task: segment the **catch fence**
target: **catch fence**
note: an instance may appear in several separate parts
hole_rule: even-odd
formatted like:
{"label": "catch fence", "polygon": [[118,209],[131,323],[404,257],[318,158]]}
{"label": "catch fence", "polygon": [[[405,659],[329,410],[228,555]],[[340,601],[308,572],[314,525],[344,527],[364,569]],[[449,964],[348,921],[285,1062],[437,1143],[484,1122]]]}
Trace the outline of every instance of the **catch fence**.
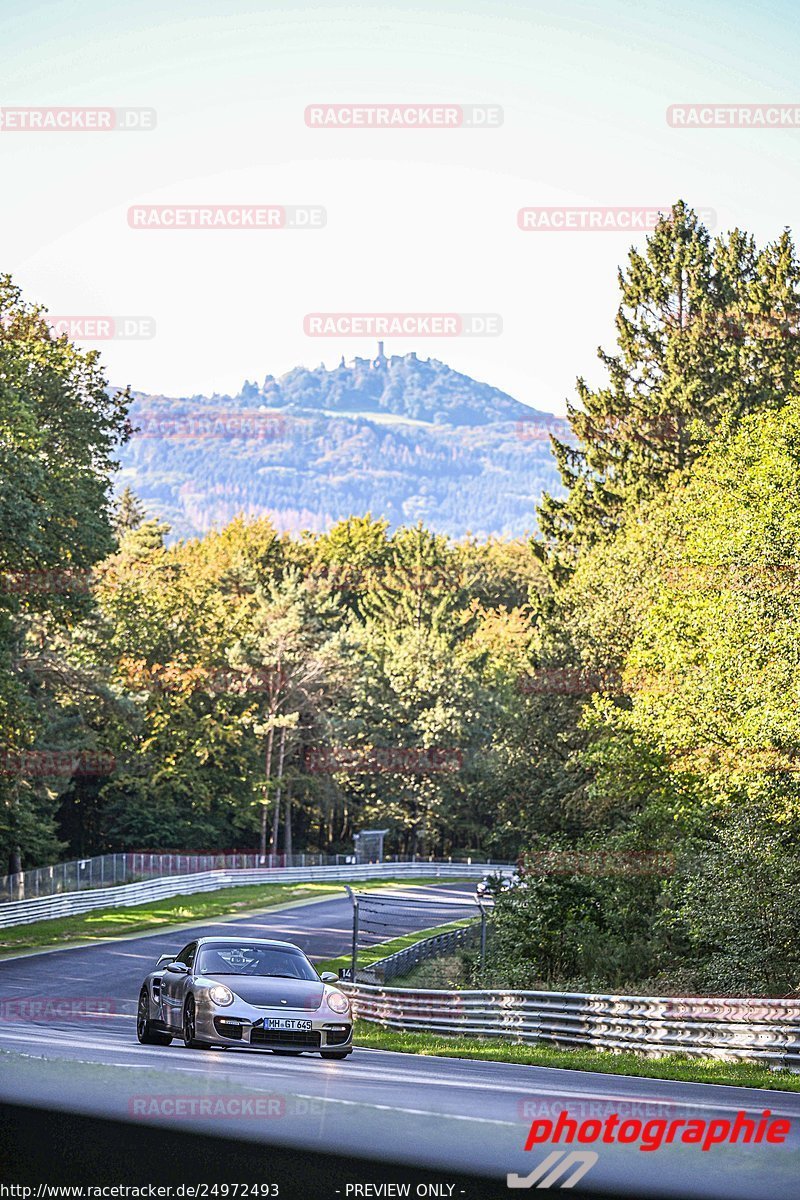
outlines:
{"label": "catch fence", "polygon": [[[221,870],[226,871],[287,868],[301,868],[371,863],[365,855],[306,853],[288,854],[226,853],[194,854],[190,853],[120,852],[64,862],[0,876],[0,901],[30,899],[96,888],[103,888],[145,880]],[[398,857],[381,861],[416,862],[416,857]],[[474,865],[471,858],[464,865]]]}
{"label": "catch fence", "polygon": [[[257,884],[327,881],[348,882],[376,879],[474,879],[481,878],[487,868],[477,865],[426,862],[417,862],[309,867],[260,868],[211,871],[188,875],[163,878],[101,889],[95,889],[0,904],[0,928],[60,917],[82,914],[96,909],[133,906],[178,895],[212,891],[227,887]],[[493,865],[492,870],[513,871],[513,867]]]}

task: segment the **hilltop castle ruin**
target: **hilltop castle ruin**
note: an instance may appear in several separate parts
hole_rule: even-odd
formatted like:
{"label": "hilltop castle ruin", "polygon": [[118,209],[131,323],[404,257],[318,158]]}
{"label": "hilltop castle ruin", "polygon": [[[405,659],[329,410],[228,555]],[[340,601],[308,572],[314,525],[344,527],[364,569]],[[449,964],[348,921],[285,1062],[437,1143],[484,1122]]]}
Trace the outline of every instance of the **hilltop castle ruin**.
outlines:
{"label": "hilltop castle ruin", "polygon": [[343,354],[339,364],[339,368],[368,369],[382,370],[390,366],[394,366],[404,361],[418,361],[417,353],[413,351],[405,355],[394,355],[387,357],[384,352],[384,341],[378,340],[378,352],[375,358],[355,357],[347,363]]}

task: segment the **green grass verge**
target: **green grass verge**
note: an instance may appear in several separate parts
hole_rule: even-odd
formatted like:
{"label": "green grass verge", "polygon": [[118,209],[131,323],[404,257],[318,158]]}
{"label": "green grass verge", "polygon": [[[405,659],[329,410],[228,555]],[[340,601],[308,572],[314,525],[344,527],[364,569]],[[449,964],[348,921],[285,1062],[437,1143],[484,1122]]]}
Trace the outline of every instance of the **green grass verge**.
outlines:
{"label": "green grass verge", "polygon": [[357,1021],[355,1027],[355,1043],[361,1047],[424,1055],[463,1058],[609,1074],[774,1090],[800,1091],[800,1076],[787,1071],[772,1071],[759,1065],[722,1062],[712,1059],[696,1059],[679,1054],[653,1059],[628,1052],[620,1053],[579,1048],[570,1050],[470,1037],[441,1037],[434,1034],[410,1033],[385,1029],[369,1022]]}
{"label": "green grass verge", "polygon": [[[358,949],[358,968],[365,967],[396,952],[407,948],[422,940],[439,934],[446,933],[473,923],[475,918],[467,918],[439,926],[414,932],[368,947]],[[350,953],[316,964],[319,970],[336,971],[350,967],[352,959]],[[405,986],[405,980],[399,980],[396,986]]]}
{"label": "green grass verge", "polygon": [[[82,915],[46,920],[0,930],[0,958],[29,949],[58,948],[74,943],[116,938],[123,935],[156,932],[161,928],[264,909],[287,902],[318,899],[342,894],[343,883],[337,882],[307,882],[309,883],[241,885],[206,893],[184,894],[135,906],[98,909]],[[404,879],[358,882],[351,885],[361,891],[396,885],[399,881],[408,886],[437,881]]]}

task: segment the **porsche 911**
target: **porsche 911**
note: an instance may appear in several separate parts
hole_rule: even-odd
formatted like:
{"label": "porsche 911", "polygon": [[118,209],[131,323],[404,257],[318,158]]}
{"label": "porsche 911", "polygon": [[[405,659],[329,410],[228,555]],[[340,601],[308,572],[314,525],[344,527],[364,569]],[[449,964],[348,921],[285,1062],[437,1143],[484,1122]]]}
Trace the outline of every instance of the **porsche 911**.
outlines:
{"label": "porsche 911", "polygon": [[239,1046],[256,1047],[288,1056],[317,1051],[325,1059],[345,1059],[352,1051],[352,1017],[349,998],[334,985],[339,977],[327,971],[320,976],[302,950],[291,943],[260,939],[201,937],[187,944],[177,955],[163,955],[142,985],[137,1008],[137,1037],[141,1044],[166,1046],[179,1036],[186,1047],[202,1049]]}

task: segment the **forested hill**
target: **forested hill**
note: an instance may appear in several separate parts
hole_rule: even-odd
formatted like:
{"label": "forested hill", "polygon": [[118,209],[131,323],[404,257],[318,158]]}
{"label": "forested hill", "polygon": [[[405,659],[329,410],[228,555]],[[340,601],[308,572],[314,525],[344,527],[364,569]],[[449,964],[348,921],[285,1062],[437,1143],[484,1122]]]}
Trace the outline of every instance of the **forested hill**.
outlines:
{"label": "forested hill", "polygon": [[322,530],[343,517],[368,511],[398,525],[423,521],[435,530],[455,536],[520,535],[535,529],[535,506],[543,491],[558,491],[558,478],[550,450],[549,433],[566,436],[566,422],[526,406],[498,389],[476,381],[435,360],[418,358],[416,354],[386,357],[380,351],[375,359],[343,360],[335,370],[296,368],[279,378],[268,375],[262,384],[246,381],[237,395],[174,398],[136,393],[130,416],[136,432],[122,452],[119,486],[129,485],[141,498],[151,514],[169,521],[173,537],[195,536],[225,524],[238,513],[270,517],[281,531]]}
{"label": "forested hill", "polygon": [[241,395],[257,398],[268,405],[288,409],[309,409],[348,413],[392,414],[425,422],[458,425],[487,425],[495,422],[528,420],[533,415],[545,421],[550,414],[535,412],[498,389],[475,380],[434,359],[421,360],[416,354],[386,357],[379,353],[374,360],[355,358],[348,365],[343,358],[336,370],[295,368],[280,379],[267,376],[261,389],[247,382]]}

